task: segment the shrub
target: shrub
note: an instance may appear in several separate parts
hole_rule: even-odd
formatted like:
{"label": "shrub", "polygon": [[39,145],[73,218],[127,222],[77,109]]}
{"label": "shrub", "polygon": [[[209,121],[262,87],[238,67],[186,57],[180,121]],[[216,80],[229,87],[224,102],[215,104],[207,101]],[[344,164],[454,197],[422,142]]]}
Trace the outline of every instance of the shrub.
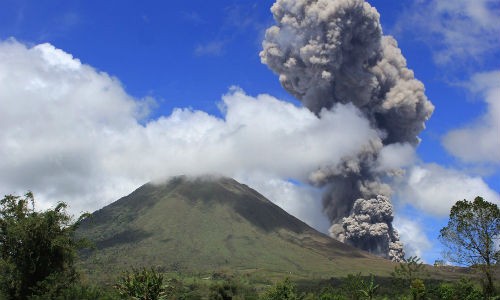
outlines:
{"label": "shrub", "polygon": [[481,291],[478,290],[470,280],[463,278],[457,282],[453,285],[454,289],[454,295],[455,299],[472,300],[478,300],[483,299],[483,295],[482,295]]}
{"label": "shrub", "polygon": [[141,270],[132,269],[132,272],[124,272],[122,276],[119,279],[118,283],[114,286],[122,297],[125,298],[131,297],[140,300],[157,300],[166,299],[166,293],[165,288],[163,285],[163,275],[152,268],[149,270],[145,268]]}
{"label": "shrub", "polygon": [[419,300],[424,298],[426,292],[425,285],[422,279],[416,278],[417,279],[413,279],[410,285],[410,288],[412,296],[414,300]]}
{"label": "shrub", "polygon": [[364,287],[363,277],[362,279],[361,274],[362,273],[358,273],[356,274],[348,274],[344,281],[343,280],[342,289],[347,298],[351,300],[359,300],[362,294],[361,291]]}
{"label": "shrub", "polygon": [[330,286],[331,287],[324,288],[322,289],[317,298],[313,298],[313,299],[324,300],[345,300],[346,298],[342,295],[340,291],[338,291],[332,287]]}
{"label": "shrub", "polygon": [[237,295],[238,291],[238,287],[237,286],[234,282],[226,280],[225,282],[213,284],[210,288],[209,300],[229,300],[233,299],[233,297]]}
{"label": "shrub", "polygon": [[377,284],[375,284],[374,278],[373,274],[372,274],[369,282],[362,281],[362,287],[360,290],[361,295],[366,299],[372,300],[380,286]]}
{"label": "shrub", "polygon": [[278,283],[272,287],[263,295],[262,300],[298,300],[303,298],[297,294],[296,287],[288,277],[283,281]]}
{"label": "shrub", "polygon": [[74,299],[83,300],[112,300],[119,299],[119,295],[91,286],[83,285],[76,283],[74,283],[60,290],[55,294],[49,291],[44,294],[37,295],[29,297],[30,300],[76,300]]}

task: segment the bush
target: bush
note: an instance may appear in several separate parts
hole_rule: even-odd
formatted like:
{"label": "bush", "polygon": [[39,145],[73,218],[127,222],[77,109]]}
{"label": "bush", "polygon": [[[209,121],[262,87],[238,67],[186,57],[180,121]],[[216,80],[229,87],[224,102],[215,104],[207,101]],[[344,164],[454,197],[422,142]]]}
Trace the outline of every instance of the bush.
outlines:
{"label": "bush", "polygon": [[118,283],[114,286],[120,295],[124,298],[132,297],[133,299],[144,300],[157,300],[166,299],[166,291],[163,285],[163,275],[152,268],[149,270],[145,268],[141,270],[132,269],[132,272],[124,272],[122,276],[119,279]]}
{"label": "bush", "polygon": [[454,289],[454,293],[455,299],[472,300],[478,300],[483,299],[483,295],[482,295],[481,291],[478,290],[470,280],[463,278],[457,282],[453,285]]}
{"label": "bush", "polygon": [[361,292],[364,286],[363,278],[361,277],[361,273],[356,273],[358,274],[348,274],[346,278],[343,280],[342,289],[344,293],[347,297],[347,299],[353,300],[357,300],[361,298],[362,293]]}
{"label": "bush", "polygon": [[331,289],[324,289],[317,298],[319,300],[345,300],[346,298],[342,295],[330,288]]}
{"label": "bush", "polygon": [[119,299],[118,295],[95,287],[83,285],[75,283],[68,286],[63,289],[59,290],[57,294],[50,293],[50,291],[44,294],[37,295],[29,297],[30,300],[76,300],[74,299],[83,300],[112,300]]}
{"label": "bush", "polygon": [[437,292],[439,299],[446,300],[478,300],[484,298],[481,292],[474,285],[470,280],[463,278],[458,281],[452,284],[447,283],[443,283],[438,286]]}
{"label": "bush", "polygon": [[209,300],[231,300],[235,296],[238,294],[238,288],[236,284],[234,282],[230,281],[223,281],[225,282],[213,284],[210,288]]}
{"label": "bush", "polygon": [[425,285],[422,279],[416,278],[417,279],[413,279],[410,285],[410,288],[412,296],[414,300],[424,299],[424,298],[426,291]]}
{"label": "bush", "polygon": [[362,296],[366,299],[372,300],[380,286],[377,284],[375,284],[374,278],[373,274],[371,274],[369,282],[362,281],[362,287],[360,291]]}
{"label": "bush", "polygon": [[296,287],[288,277],[283,281],[278,283],[272,287],[263,295],[262,300],[298,300],[303,298],[297,294]]}
{"label": "bush", "polygon": [[425,270],[425,266],[419,257],[415,256],[411,256],[400,263],[395,268],[391,275],[396,286],[406,288],[411,287],[412,282],[416,279],[423,279],[421,278],[428,275]]}

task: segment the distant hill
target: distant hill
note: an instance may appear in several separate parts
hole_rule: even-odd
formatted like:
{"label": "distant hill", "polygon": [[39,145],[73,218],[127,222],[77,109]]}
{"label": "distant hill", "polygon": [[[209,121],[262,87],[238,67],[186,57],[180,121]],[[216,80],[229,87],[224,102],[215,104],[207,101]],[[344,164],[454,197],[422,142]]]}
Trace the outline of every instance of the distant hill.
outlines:
{"label": "distant hill", "polygon": [[178,271],[186,273],[200,273],[226,269],[239,272],[283,273],[310,277],[341,276],[358,272],[386,275],[395,268],[393,263],[334,240],[310,227],[277,206],[256,191],[230,178],[212,177],[191,178],[179,176],[160,184],[147,183],[129,195],[93,213],[91,217],[83,222],[77,233],[94,241],[96,249],[82,252],[82,266],[90,278],[110,278],[118,275],[121,270],[142,266],[156,266],[166,271]]}

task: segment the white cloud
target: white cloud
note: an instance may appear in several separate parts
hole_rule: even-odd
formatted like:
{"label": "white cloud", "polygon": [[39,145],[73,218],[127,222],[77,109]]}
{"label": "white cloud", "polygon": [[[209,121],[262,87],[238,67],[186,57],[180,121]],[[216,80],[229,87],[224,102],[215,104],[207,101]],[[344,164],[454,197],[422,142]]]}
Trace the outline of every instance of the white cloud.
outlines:
{"label": "white cloud", "polygon": [[420,222],[413,221],[403,217],[399,217],[394,219],[394,224],[398,231],[400,235],[402,241],[404,245],[405,257],[416,256],[420,258],[430,250],[432,250],[432,244],[425,234],[421,227]]}
{"label": "white cloud", "polygon": [[72,70],[77,70],[81,67],[81,63],[78,59],[74,59],[73,56],[59,49],[56,49],[53,45],[46,43],[35,46],[34,49],[40,52],[42,58],[48,65],[52,67],[65,69]]}
{"label": "white cloud", "polygon": [[469,85],[470,89],[484,97],[488,109],[486,113],[475,122],[463,128],[453,130],[446,134],[443,139],[443,143],[447,151],[466,162],[480,163],[482,162],[500,164],[500,71],[489,72],[477,74],[473,77]]}
{"label": "white cloud", "polygon": [[98,203],[97,193],[108,194],[109,190],[121,185],[101,171],[104,158],[102,145],[108,144],[110,139],[118,132],[123,132],[136,126],[136,102],[124,92],[117,80],[104,73],[100,73],[74,59],[70,55],[47,44],[43,44],[29,49],[13,40],[0,43],[0,158],[0,191],[4,194],[25,192],[28,188],[54,201],[67,200],[79,195],[79,202]]}
{"label": "white cloud", "polygon": [[322,166],[336,165],[342,157],[362,150],[370,139],[378,139],[378,133],[370,128],[369,124],[353,106],[339,105],[331,111],[324,111],[319,118],[305,108],[301,108],[267,95],[249,96],[236,87],[223,96],[224,118],[219,118],[200,111],[177,109],[169,115],[141,124],[138,120],[144,115],[144,102],[133,98],[126,93],[118,80],[79,61],[67,53],[48,44],[44,44],[30,48],[13,40],[0,42],[0,168],[0,192],[4,194],[24,192],[30,188],[44,207],[57,201],[66,201],[74,211],[93,210],[126,194],[148,180],[180,174],[194,175],[214,172],[229,176],[260,173],[274,179],[274,184],[268,183],[266,194],[275,196],[275,202],[291,201],[284,206],[307,219],[307,213],[298,212],[311,203],[310,192],[286,183],[287,177],[305,181],[309,173]]}
{"label": "white cloud", "polygon": [[415,149],[412,145],[408,144],[403,144],[398,143],[385,146],[381,149],[379,156],[377,160],[377,169],[381,171],[385,170],[386,171],[396,170],[401,168],[408,167],[414,164],[416,160],[416,156]]}
{"label": "white cloud", "polygon": [[414,1],[410,10],[399,19],[398,30],[409,30],[417,32],[416,37],[426,40],[433,50],[436,63],[456,63],[457,59],[462,60],[466,59],[474,61],[480,60],[483,54],[498,50],[500,46],[500,23],[498,19],[500,12],[500,7],[497,0],[457,0],[451,1],[429,0]]}
{"label": "white cloud", "polygon": [[[253,97],[246,95],[241,89],[233,88],[223,98],[225,119],[216,118],[204,112],[185,109],[177,109],[169,116],[150,122],[131,139],[127,137],[118,148],[120,152],[118,157],[125,157],[127,161],[133,160],[140,153],[149,153],[136,164],[127,164],[137,172],[143,172],[144,175],[163,176],[168,165],[168,175],[182,173],[195,174],[218,171],[227,174],[232,174],[241,170],[262,172],[275,174],[281,178],[295,178],[304,179],[309,172],[323,165],[336,164],[343,156],[360,151],[370,139],[376,138],[377,134],[352,106],[338,106],[334,110],[323,113],[320,119],[305,108],[300,108],[267,95]],[[166,166],[158,166],[158,162],[165,162]],[[142,143],[134,142],[143,139]]]}
{"label": "white cloud", "polygon": [[399,201],[407,202],[413,206],[420,209],[425,212],[437,216],[445,216],[449,214],[451,208],[457,201],[465,199],[472,200],[479,195],[489,202],[500,203],[500,195],[496,192],[489,188],[487,184],[479,177],[469,176],[462,172],[452,169],[447,169],[435,164],[425,164],[427,165],[415,166],[409,169],[406,176],[396,188]]}
{"label": "white cloud", "polygon": [[[234,177],[254,188],[295,216],[323,232],[330,226],[322,213],[321,190],[305,185],[291,183],[288,179],[293,178],[305,182],[312,171],[337,164],[343,157],[363,150],[370,140],[379,138],[377,133],[353,106],[340,104],[331,111],[323,111],[320,119],[308,110],[280,100],[268,95],[249,96],[240,89],[233,88],[221,98],[222,118],[189,109],[176,109],[169,115],[145,122],[138,122],[144,115],[145,101],[135,99],[127,94],[117,79],[80,62],[69,54],[48,44],[44,44],[30,48],[13,40],[0,42],[0,164],[0,194],[23,193],[30,188],[44,209],[58,201],[66,201],[73,212],[96,209],[125,195],[147,181],[180,174],[195,175],[213,173]],[[408,184],[401,184],[399,197],[428,212],[444,216],[455,201],[480,195],[491,201],[499,197],[479,178],[465,176],[457,171],[447,170],[435,165],[411,168],[406,177]],[[382,170],[409,166],[415,159],[412,148],[404,145],[393,145],[383,149],[378,162]],[[401,221],[398,227],[410,253],[420,254],[427,246],[426,239],[412,234],[418,231],[413,223]]]}

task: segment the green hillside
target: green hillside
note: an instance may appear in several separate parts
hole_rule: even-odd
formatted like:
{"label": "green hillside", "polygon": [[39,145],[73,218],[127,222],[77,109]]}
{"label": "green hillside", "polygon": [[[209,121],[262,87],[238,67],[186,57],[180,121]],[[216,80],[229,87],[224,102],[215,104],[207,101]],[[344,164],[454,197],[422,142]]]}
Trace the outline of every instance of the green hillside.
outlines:
{"label": "green hillside", "polygon": [[90,278],[112,278],[122,270],[142,266],[156,266],[167,272],[200,273],[224,269],[243,273],[288,274],[300,277],[313,277],[344,276],[349,273],[359,272],[386,275],[394,269],[394,264],[334,240],[318,232],[296,218],[287,213],[254,190],[229,178],[198,178],[176,177],[163,184],[145,184],[129,195],[97,211],[81,225],[78,235],[87,237],[95,243],[96,249],[82,253],[82,267]]}

